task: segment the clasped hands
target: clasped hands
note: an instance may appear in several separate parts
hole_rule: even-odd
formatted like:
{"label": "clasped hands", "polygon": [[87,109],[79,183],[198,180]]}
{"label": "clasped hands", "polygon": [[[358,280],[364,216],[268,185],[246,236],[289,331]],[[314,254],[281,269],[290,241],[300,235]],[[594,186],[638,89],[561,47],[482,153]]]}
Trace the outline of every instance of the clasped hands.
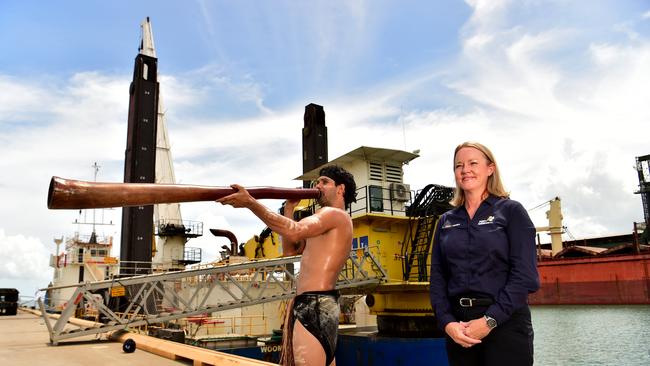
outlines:
{"label": "clasped hands", "polygon": [[454,322],[448,323],[445,327],[445,332],[458,344],[466,348],[468,348],[476,344],[479,344],[483,338],[489,334],[491,330],[488,326],[484,317],[479,317],[481,318],[474,319],[468,322]]}

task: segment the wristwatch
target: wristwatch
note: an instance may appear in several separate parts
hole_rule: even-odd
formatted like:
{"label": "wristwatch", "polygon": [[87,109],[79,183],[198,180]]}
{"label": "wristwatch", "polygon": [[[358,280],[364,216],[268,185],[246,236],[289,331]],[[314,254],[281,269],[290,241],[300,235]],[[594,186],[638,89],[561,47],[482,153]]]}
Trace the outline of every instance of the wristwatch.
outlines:
{"label": "wristwatch", "polygon": [[489,328],[491,330],[497,327],[497,321],[493,318],[487,315],[484,315],[487,325]]}

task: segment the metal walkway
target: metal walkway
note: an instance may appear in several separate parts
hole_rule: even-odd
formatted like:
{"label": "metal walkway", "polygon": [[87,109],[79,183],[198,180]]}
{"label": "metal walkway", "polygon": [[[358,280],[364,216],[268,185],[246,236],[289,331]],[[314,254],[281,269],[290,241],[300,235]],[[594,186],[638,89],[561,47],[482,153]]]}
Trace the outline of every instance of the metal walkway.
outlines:
{"label": "metal walkway", "polygon": [[[288,257],[172,272],[85,283],[66,287],[77,287],[56,323],[52,324],[45,310],[45,306],[40,298],[38,302],[53,345],[57,345],[60,340],[170,321],[181,318],[291,298],[295,295],[295,280],[297,275],[291,269],[294,263],[300,262],[301,256]],[[378,285],[387,275],[375,257],[367,251],[359,257],[353,251],[348,259],[337,281],[336,288],[342,290],[349,289],[357,293],[362,292],[364,288]],[[69,319],[74,316],[78,305],[83,302],[96,309],[102,316],[102,324],[90,328],[66,329]],[[126,301],[123,312],[115,312],[108,307],[102,299],[112,293],[114,296],[123,293]],[[217,287],[230,296],[219,296],[217,303],[209,302],[210,296]]]}

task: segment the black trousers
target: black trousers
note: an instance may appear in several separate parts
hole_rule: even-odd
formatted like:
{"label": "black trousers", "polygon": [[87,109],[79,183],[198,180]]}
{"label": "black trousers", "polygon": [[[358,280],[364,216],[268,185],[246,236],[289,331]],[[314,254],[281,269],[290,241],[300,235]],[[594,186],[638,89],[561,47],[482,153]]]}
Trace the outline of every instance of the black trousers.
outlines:
{"label": "black trousers", "polygon": [[[481,343],[468,348],[464,348],[456,343],[447,335],[446,340],[446,348],[450,366],[506,366],[533,365],[533,340],[534,336],[529,308],[526,306],[513,313],[510,319],[503,324],[500,324],[483,339]],[[481,307],[463,308],[459,306],[453,310],[458,320],[467,321],[482,317],[487,307]]]}

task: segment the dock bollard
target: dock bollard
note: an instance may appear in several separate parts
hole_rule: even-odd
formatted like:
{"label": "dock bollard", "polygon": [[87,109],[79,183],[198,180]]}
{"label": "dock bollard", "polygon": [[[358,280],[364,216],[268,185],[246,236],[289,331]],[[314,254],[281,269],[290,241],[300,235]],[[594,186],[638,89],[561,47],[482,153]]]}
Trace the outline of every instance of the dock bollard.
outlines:
{"label": "dock bollard", "polygon": [[129,338],[123,343],[123,347],[122,348],[125,353],[133,353],[136,349],[136,343],[133,339]]}

